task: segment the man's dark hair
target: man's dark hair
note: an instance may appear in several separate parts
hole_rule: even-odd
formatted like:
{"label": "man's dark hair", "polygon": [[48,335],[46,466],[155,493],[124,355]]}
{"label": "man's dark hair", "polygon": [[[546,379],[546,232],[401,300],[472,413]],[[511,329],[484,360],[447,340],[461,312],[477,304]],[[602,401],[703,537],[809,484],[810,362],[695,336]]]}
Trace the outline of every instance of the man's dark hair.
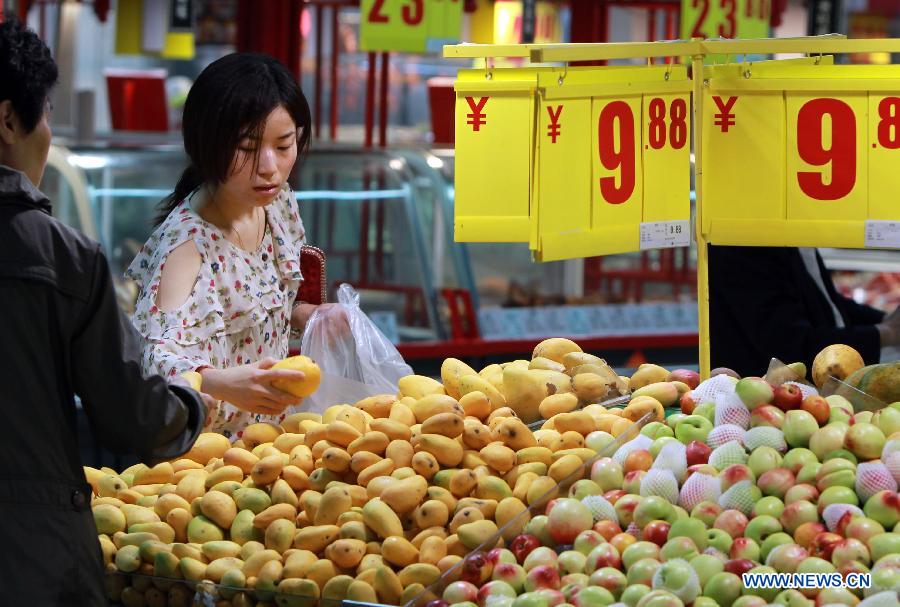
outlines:
{"label": "man's dark hair", "polygon": [[34,31],[27,28],[14,17],[0,23],[0,102],[10,100],[13,108],[28,133],[32,132],[43,116],[50,91],[58,80],[58,69],[48,48]]}

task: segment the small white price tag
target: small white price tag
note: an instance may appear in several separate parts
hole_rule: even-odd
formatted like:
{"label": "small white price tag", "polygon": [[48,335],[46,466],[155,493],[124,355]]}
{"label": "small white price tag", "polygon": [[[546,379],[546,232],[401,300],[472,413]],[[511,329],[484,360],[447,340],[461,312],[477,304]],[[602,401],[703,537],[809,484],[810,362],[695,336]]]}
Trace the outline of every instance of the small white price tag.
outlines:
{"label": "small white price tag", "polygon": [[865,246],[875,248],[889,248],[900,249],[900,221],[868,220],[865,226]]}
{"label": "small white price tag", "polygon": [[686,220],[677,221],[645,222],[640,223],[640,250],[690,246],[691,239],[690,222]]}

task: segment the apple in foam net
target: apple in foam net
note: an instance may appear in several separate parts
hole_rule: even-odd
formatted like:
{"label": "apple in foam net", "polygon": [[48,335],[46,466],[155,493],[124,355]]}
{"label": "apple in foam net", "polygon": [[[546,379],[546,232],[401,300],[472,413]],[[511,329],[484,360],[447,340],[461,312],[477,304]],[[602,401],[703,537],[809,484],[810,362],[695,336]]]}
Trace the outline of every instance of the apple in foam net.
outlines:
{"label": "apple in foam net", "polygon": [[781,429],[785,418],[785,412],[774,405],[763,405],[756,408],[751,412],[750,421],[751,427],[772,427]]}
{"label": "apple in foam net", "polygon": [[685,453],[688,466],[707,464],[712,451],[712,450],[706,443],[694,440],[696,441],[690,441],[686,446]]}
{"label": "apple in foam net", "polygon": [[778,386],[774,389],[773,404],[782,410],[787,411],[800,408],[803,400],[803,393],[797,385],[787,383]]}

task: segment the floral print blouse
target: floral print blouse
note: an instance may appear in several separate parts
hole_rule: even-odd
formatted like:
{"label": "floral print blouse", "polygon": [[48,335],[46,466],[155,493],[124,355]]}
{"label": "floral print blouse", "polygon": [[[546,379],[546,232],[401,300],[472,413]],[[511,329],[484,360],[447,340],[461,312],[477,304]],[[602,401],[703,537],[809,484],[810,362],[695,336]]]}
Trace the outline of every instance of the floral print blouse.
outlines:
{"label": "floral print blouse", "polygon": [[[266,228],[262,243],[255,251],[249,252],[228,241],[218,228],[202,219],[191,206],[192,197],[181,202],[152,234],[126,272],[125,276],[137,282],[139,289],[133,323],[143,338],[142,371],[169,377],[203,367],[224,368],[253,363],[267,357],[281,359],[288,355],[291,312],[301,279],[300,250],[305,241],[305,232],[292,191],[285,186],[265,209]],[[156,297],[165,260],[171,251],[189,240],[196,245],[203,261],[191,296],[177,309],[165,312],[156,306]],[[287,415],[269,416],[243,411],[226,402],[220,402],[217,409],[209,413],[204,431],[219,432],[230,438],[239,438],[247,425],[262,421],[278,423]]]}

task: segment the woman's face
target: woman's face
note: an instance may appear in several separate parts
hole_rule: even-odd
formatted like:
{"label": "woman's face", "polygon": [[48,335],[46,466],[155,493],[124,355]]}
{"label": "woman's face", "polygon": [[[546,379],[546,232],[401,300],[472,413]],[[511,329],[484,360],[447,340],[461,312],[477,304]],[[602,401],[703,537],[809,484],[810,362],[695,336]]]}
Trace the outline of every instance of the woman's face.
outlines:
{"label": "woman's face", "polygon": [[232,172],[226,181],[218,188],[217,195],[239,204],[245,204],[256,207],[270,204],[290,175],[297,158],[297,125],[284,107],[279,106],[267,117],[260,142],[247,138],[241,141],[232,166]]}

